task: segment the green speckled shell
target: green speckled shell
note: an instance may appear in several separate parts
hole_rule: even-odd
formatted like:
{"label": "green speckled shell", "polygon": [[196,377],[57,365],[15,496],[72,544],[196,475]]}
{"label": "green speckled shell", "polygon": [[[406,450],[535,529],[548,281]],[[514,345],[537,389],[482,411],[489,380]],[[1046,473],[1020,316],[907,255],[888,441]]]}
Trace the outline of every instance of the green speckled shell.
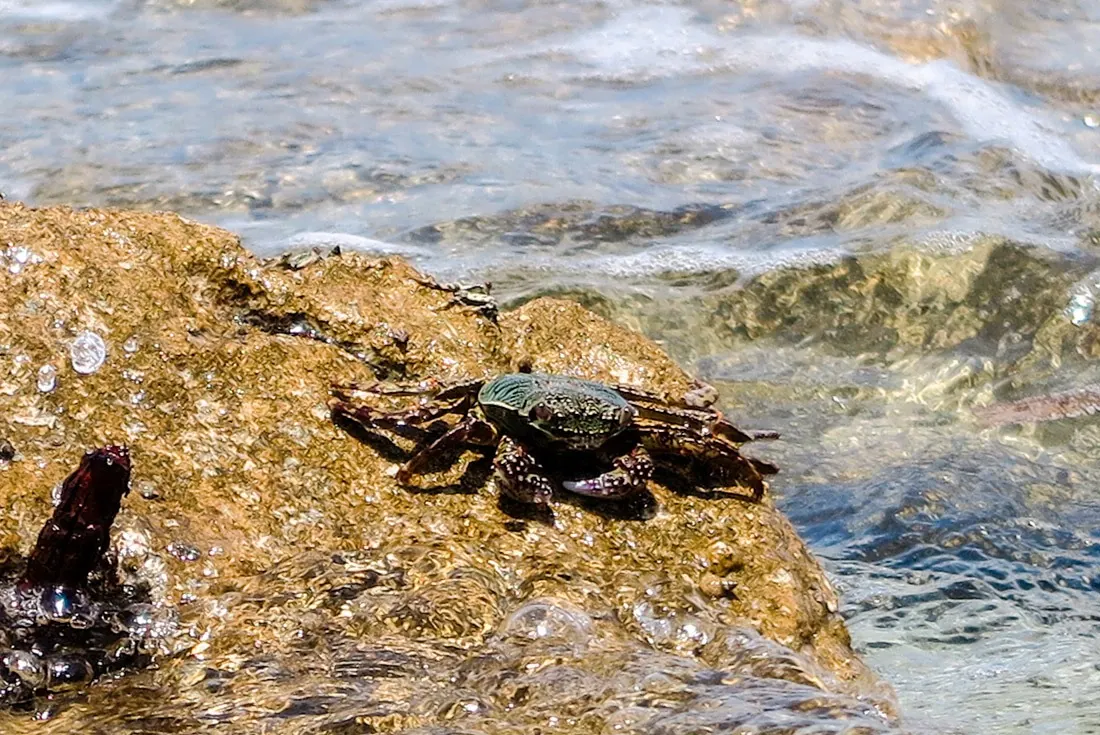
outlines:
{"label": "green speckled shell", "polygon": [[[628,423],[623,421],[624,411],[632,417],[634,410],[618,392],[598,382],[558,375],[517,373],[500,376],[486,383],[479,392],[478,400],[487,418],[510,436],[543,445],[562,445],[572,449],[596,448],[622,431]],[[545,422],[535,421],[529,415],[538,404],[550,408],[552,418]]]}

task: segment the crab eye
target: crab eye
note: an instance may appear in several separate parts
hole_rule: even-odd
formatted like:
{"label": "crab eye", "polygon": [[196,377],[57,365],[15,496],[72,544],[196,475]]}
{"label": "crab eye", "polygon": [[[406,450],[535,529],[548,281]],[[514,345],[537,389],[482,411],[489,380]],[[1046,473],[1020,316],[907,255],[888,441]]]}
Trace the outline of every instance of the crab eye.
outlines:
{"label": "crab eye", "polygon": [[635,413],[633,409],[629,407],[624,407],[621,411],[619,417],[619,424],[624,427],[630,425],[634,417]]}
{"label": "crab eye", "polygon": [[547,406],[540,404],[532,408],[530,415],[533,419],[541,422],[545,422],[549,421],[553,414],[552,410]]}

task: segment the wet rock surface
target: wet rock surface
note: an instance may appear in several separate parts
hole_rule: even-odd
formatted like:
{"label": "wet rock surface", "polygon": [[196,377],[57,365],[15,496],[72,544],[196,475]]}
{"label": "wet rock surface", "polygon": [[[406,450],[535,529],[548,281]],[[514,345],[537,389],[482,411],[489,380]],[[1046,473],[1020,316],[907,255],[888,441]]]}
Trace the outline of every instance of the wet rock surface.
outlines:
{"label": "wet rock surface", "polygon": [[[327,409],[330,383],[431,377],[446,381],[492,375],[517,367],[639,385],[681,396],[697,386],[656,345],[568,302],[540,298],[494,318],[400,263],[342,253],[295,264],[259,263],[228,233],[169,215],[30,208],[0,204],[0,241],[29,253],[19,266],[0,272],[1,435],[17,450],[0,471],[0,489],[7,512],[0,520],[0,545],[8,559],[27,552],[50,505],[50,489],[70,471],[73,452],[109,443],[128,444],[135,468],[132,493],[115,524],[119,582],[147,589],[152,611],[178,610],[179,624],[164,640],[154,667],[100,680],[74,698],[38,704],[47,724],[0,714],[5,729],[68,732],[112,721],[113,731],[192,730],[230,722],[234,732],[532,731],[536,727],[568,732],[683,732],[743,726],[760,731],[883,732],[892,730],[890,694],[852,653],[831,584],[782,515],[770,505],[654,487],[657,507],[641,521],[595,501],[561,502],[549,524],[506,513],[489,485],[417,492],[394,484],[396,462],[334,427]],[[87,360],[88,333],[100,338],[103,354]]]}

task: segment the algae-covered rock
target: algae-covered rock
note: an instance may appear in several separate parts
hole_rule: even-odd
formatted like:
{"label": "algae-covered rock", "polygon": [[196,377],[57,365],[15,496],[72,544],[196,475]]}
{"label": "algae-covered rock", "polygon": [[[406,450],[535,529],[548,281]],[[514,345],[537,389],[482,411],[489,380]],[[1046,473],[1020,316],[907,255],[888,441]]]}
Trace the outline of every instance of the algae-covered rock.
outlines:
{"label": "algae-covered rock", "polygon": [[1091,360],[1100,354],[1099,321],[1093,313],[1100,282],[1095,257],[1028,246],[996,236],[942,234],[894,244],[888,251],[874,251],[746,273],[719,269],[705,277],[707,288],[682,294],[672,309],[643,292],[595,293],[580,287],[544,291],[573,299],[617,322],[660,337],[663,345],[683,361],[708,358],[752,344],[814,346],[823,353],[854,357],[885,366],[933,352],[995,361],[995,376],[1016,379],[1016,372],[1027,371],[1029,380],[1051,372],[1066,360]]}
{"label": "algae-covered rock", "polygon": [[926,247],[897,247],[887,253],[845,258],[835,263],[803,268],[780,269],[758,276],[748,287],[719,300],[714,316],[729,331],[750,338],[777,333],[790,342],[816,336],[845,351],[885,354],[898,349],[946,349],[972,340],[994,345],[1007,335],[1032,336],[1037,329],[1036,316],[1056,312],[1064,305],[1065,290],[1075,277],[1075,264],[995,238],[985,238],[957,251],[940,252]]}
{"label": "algae-covered rock", "polygon": [[[99,682],[37,723],[19,712],[0,715],[3,731],[190,732],[223,723],[234,732],[534,732],[694,732],[713,727],[816,727],[815,732],[890,731],[890,696],[852,653],[833,589],[786,519],[770,505],[655,488],[659,508],[640,518],[591,501],[557,501],[552,524],[512,517],[499,506],[492,487],[450,486],[419,492],[395,485],[395,460],[334,426],[326,406],[330,384],[392,378],[453,380],[493,375],[518,365],[683,394],[693,383],[657,346],[570,303],[542,298],[495,319],[465,305],[401,262],[335,254],[295,268],[255,260],[230,233],[164,214],[42,209],[2,203],[0,217],[0,436],[13,449],[0,474],[0,557],[25,556],[50,508],[51,491],[88,447],[110,443],[129,445],[134,485],[113,532],[124,580],[148,589],[154,605],[179,613],[179,625],[166,631],[156,667]],[[106,354],[85,354],[98,336]]]}

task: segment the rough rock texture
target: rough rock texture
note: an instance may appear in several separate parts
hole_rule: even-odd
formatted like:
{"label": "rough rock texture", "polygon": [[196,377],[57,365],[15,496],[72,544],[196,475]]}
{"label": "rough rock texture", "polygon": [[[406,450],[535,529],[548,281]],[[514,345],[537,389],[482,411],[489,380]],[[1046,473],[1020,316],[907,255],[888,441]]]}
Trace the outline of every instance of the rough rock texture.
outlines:
{"label": "rough rock texture", "polygon": [[[180,614],[156,668],[98,683],[43,724],[20,714],[0,715],[0,730],[45,732],[188,732],[231,721],[233,732],[375,732],[427,727],[475,732],[699,731],[717,706],[723,727],[834,722],[819,733],[862,724],[868,733],[889,730],[890,697],[852,653],[833,589],[789,524],[771,505],[653,488],[659,506],[646,512],[583,500],[558,500],[553,524],[513,517],[500,508],[491,483],[442,484],[419,493],[394,485],[395,460],[333,426],[326,405],[330,383],[390,378],[448,380],[496,374],[524,361],[536,369],[683,392],[691,381],[657,346],[568,302],[538,299],[493,321],[429,285],[407,264],[347,254],[322,258],[299,268],[257,262],[229,233],[166,214],[44,209],[0,203],[0,440],[10,441],[16,456],[0,465],[0,558],[25,556],[50,508],[50,493],[89,446],[125,442],[132,454],[134,488],[115,526],[122,571]],[[70,346],[86,330],[101,336],[107,348],[105,363],[90,375],[73,370]]]}

